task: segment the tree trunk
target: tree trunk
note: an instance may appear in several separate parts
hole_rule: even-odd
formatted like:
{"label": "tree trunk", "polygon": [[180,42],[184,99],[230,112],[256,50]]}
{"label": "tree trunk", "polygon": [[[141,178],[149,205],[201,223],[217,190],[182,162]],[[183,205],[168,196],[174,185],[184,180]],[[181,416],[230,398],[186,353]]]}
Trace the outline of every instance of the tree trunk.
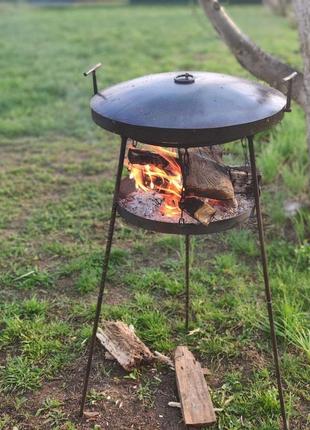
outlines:
{"label": "tree trunk", "polygon": [[279,15],[286,16],[288,11],[289,6],[291,2],[291,0],[263,0],[263,4],[265,5],[275,13]]}
{"label": "tree trunk", "polygon": [[[240,64],[257,78],[265,81],[286,94],[286,85],[283,81],[283,78],[291,74],[295,69],[270,54],[265,52],[247,37],[236,25],[227,14],[223,7],[219,4],[218,0],[199,0],[206,14],[210,20],[213,26],[230,49]],[[306,101],[303,74],[300,71],[294,81],[292,95],[294,100],[306,110]],[[303,4],[310,0],[298,0]]]}
{"label": "tree trunk", "polygon": [[302,53],[303,57],[304,67],[304,82],[306,103],[305,108],[306,115],[307,119],[308,129],[308,145],[309,157],[310,155],[310,7],[309,0],[293,0],[293,4],[297,20]]}
{"label": "tree trunk", "polygon": [[[218,0],[199,0],[202,6],[213,26],[238,60],[241,65],[256,77],[265,81],[282,92],[286,92],[286,86],[283,82],[283,78],[295,70],[290,66],[273,56],[265,52],[250,40],[236,25],[226,13],[223,7],[219,4]],[[310,9],[309,0],[293,0],[293,4],[297,20],[304,64],[304,73],[299,72],[293,83],[293,90],[292,95],[294,100],[301,105],[306,114],[308,133],[307,139],[308,145],[308,151],[310,156]]]}

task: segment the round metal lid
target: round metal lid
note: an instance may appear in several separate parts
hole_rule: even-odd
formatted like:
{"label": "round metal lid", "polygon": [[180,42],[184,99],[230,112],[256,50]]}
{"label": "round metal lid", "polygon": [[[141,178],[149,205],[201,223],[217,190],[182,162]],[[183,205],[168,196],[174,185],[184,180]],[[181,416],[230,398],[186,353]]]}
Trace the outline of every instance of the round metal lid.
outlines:
{"label": "round metal lid", "polygon": [[286,97],[278,91],[267,86],[247,80],[222,74],[199,72],[171,72],[150,75],[115,85],[100,92],[91,98],[91,107],[93,120],[100,126],[112,132],[146,143],[168,146],[199,146],[223,143],[254,134],[260,131],[268,129],[282,119],[286,103]]}

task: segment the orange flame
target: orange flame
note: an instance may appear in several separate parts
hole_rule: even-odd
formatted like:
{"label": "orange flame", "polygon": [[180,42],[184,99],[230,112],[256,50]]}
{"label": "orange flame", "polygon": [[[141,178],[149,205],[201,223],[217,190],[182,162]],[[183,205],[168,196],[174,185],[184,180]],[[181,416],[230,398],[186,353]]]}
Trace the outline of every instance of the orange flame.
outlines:
{"label": "orange flame", "polygon": [[147,192],[152,191],[158,192],[162,195],[163,201],[160,210],[163,215],[170,217],[179,216],[181,212],[179,206],[179,202],[181,197],[182,185],[182,176],[181,169],[176,160],[176,152],[156,146],[152,148],[152,152],[159,154],[168,162],[168,166],[164,168],[149,164],[144,165],[136,164],[131,164],[127,159],[126,164],[130,174],[130,178],[135,180],[136,189],[142,190]]}

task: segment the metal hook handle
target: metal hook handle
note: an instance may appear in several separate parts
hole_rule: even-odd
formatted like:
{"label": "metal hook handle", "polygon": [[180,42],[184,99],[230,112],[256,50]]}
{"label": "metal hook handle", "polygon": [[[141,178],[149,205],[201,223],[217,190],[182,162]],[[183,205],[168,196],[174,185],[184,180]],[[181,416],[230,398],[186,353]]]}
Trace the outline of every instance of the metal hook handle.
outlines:
{"label": "metal hook handle", "polygon": [[283,79],[284,83],[288,83],[287,96],[287,101],[285,109],[285,112],[291,112],[291,107],[292,91],[293,79],[299,74],[295,71],[288,76]]}
{"label": "metal hook handle", "polygon": [[96,74],[96,70],[102,66],[102,64],[100,63],[98,63],[95,65],[90,69],[82,74],[86,77],[92,74],[93,82],[93,87],[94,95],[98,93],[97,79]]}

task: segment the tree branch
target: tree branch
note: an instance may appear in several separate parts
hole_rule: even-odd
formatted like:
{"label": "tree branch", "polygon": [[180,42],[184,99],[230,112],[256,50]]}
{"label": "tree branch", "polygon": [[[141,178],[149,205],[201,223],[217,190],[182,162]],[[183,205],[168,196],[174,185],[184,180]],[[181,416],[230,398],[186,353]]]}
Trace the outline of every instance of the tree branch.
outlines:
{"label": "tree branch", "polygon": [[[216,31],[224,41],[241,65],[257,78],[263,80],[275,88],[285,93],[287,89],[285,84],[282,79],[296,70],[270,54],[265,52],[243,33],[227,14],[224,8],[219,4],[218,0],[200,0],[201,5]],[[305,89],[304,84],[304,78],[301,72],[297,71],[299,75],[294,79],[292,98],[305,109],[306,105]]]}

